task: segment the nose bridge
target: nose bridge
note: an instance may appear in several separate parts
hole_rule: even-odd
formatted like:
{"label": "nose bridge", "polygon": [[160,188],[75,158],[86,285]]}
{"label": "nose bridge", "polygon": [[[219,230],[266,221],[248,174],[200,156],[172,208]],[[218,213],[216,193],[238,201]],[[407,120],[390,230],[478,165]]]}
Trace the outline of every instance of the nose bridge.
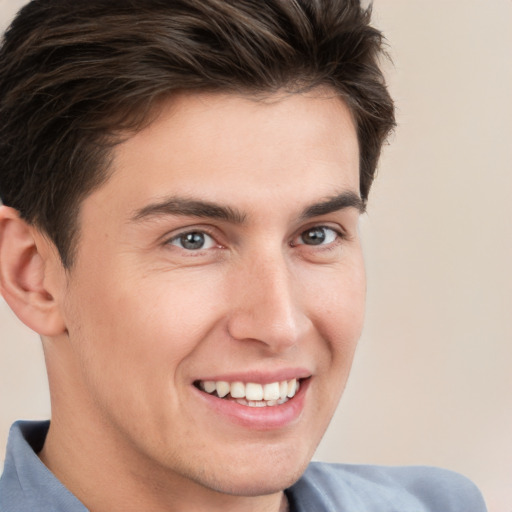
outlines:
{"label": "nose bridge", "polygon": [[228,328],[231,336],[239,340],[250,339],[259,341],[276,351],[284,350],[298,342],[304,330],[307,321],[297,296],[293,275],[286,258],[282,253],[270,254],[266,253],[252,258],[249,264],[241,265],[233,292],[231,313]]}

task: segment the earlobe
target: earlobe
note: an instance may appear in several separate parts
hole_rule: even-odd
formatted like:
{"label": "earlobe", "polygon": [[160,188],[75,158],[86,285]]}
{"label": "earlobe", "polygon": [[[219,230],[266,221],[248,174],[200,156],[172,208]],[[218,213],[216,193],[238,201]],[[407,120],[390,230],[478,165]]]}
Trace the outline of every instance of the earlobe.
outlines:
{"label": "earlobe", "polygon": [[24,324],[40,334],[47,336],[56,336],[65,332],[65,326],[57,302],[52,294],[46,287],[47,254],[43,254],[34,237],[34,229],[21,219],[17,211],[10,207],[0,206],[0,291],[7,303]]}

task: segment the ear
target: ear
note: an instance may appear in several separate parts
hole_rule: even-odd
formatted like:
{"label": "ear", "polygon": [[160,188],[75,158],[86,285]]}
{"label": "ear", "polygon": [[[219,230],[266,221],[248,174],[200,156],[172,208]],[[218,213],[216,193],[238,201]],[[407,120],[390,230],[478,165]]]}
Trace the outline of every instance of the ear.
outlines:
{"label": "ear", "polygon": [[65,332],[65,325],[57,302],[48,288],[48,268],[54,268],[56,263],[61,264],[55,250],[51,250],[49,242],[41,237],[35,237],[35,229],[22,220],[17,211],[10,207],[0,206],[0,291],[6,301],[21,321],[33,330],[44,336],[56,336]]}

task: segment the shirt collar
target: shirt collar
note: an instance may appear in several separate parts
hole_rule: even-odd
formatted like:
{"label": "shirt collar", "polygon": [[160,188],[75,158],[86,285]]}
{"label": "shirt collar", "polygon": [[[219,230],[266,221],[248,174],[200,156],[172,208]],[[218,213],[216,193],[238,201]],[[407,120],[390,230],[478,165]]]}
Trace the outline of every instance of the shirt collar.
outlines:
{"label": "shirt collar", "polygon": [[44,443],[49,427],[49,421],[39,422],[18,421],[11,428],[8,440],[4,469],[0,482],[0,509],[14,512],[30,510],[37,510],[41,512],[87,512],[85,506],[72,494],[61,483],[41,461],[37,455]]}

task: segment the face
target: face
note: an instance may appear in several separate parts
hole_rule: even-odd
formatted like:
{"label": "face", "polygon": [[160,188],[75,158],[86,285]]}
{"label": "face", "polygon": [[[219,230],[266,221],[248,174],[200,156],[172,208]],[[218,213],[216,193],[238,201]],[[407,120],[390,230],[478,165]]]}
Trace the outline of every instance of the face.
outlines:
{"label": "face", "polygon": [[65,343],[61,343],[58,368],[49,377],[67,382],[67,405],[54,409],[54,415],[73,415],[98,443],[103,443],[113,460],[122,458],[143,474],[209,490],[242,495],[268,494],[288,486],[302,474],[331,418],[345,384],[362,326],[365,282],[358,228],[360,210],[357,135],[349,112],[339,98],[314,90],[308,94],[278,95],[262,100],[219,94],[182,95],[165,106],[156,122],[115,148],[112,177],[82,203],[77,258],[62,290],[61,308],[67,331]]}

